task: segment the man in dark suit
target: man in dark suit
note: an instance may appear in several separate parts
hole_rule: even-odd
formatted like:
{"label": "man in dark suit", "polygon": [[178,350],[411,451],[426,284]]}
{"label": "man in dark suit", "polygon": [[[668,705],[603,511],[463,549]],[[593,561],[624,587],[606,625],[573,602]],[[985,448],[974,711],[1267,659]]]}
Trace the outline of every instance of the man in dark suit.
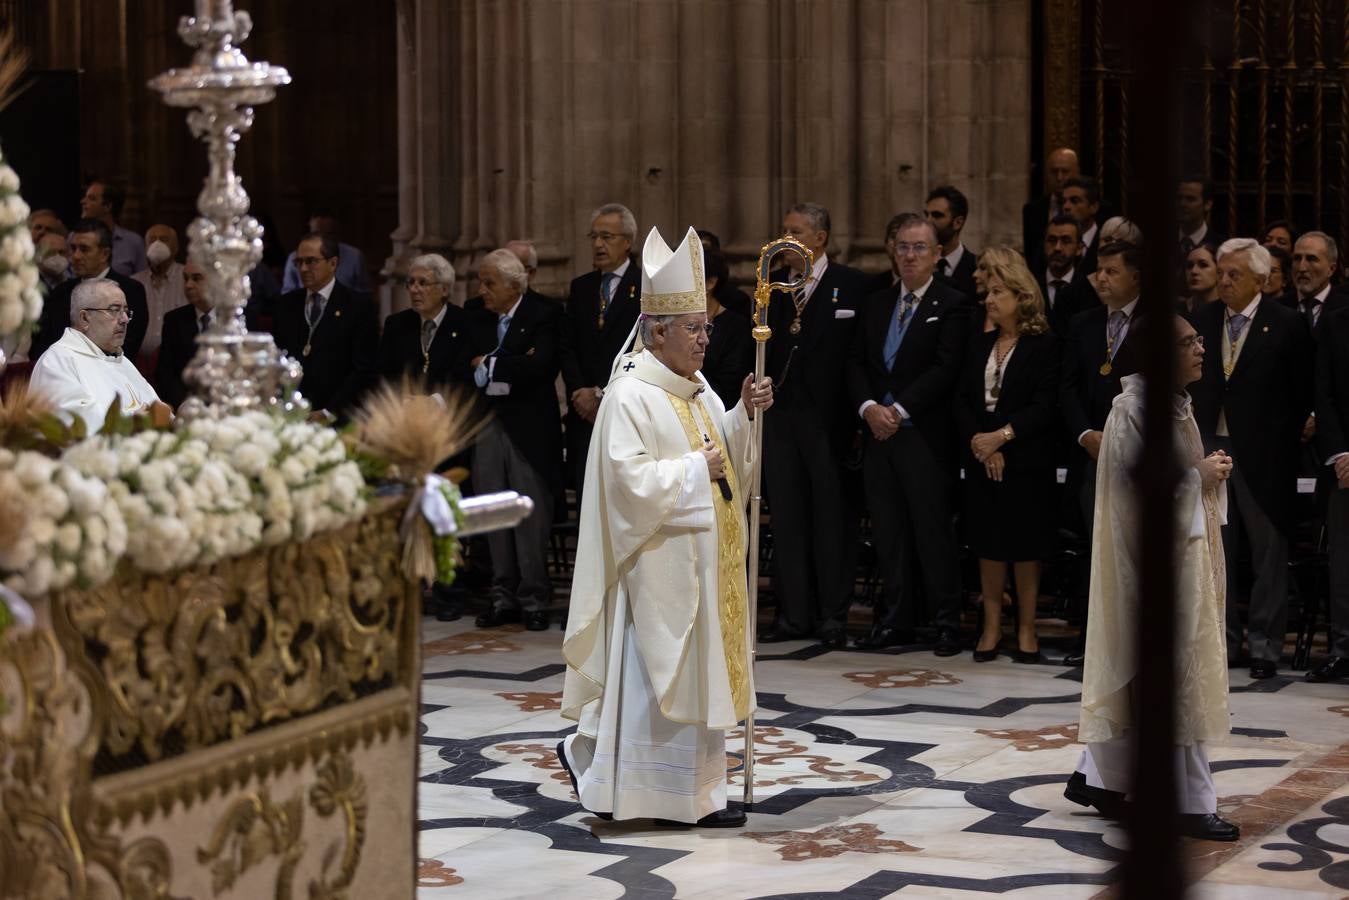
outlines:
{"label": "man in dark suit", "polygon": [[1049,152],[1046,160],[1044,177],[1046,193],[1023,205],[1022,213],[1023,231],[1023,252],[1031,272],[1039,271],[1044,266],[1044,259],[1040,256],[1042,239],[1049,222],[1064,211],[1062,190],[1065,182],[1080,175],[1078,156],[1072,148],[1060,147]]}
{"label": "man in dark suit", "polygon": [[974,275],[976,264],[976,255],[961,242],[961,233],[968,217],[969,204],[965,195],[953,186],[943,185],[933,189],[926,199],[925,214],[935,229],[939,246],[935,275],[971,301],[975,298],[976,290]]}
{"label": "man in dark suit", "polygon": [[339,247],[334,235],[312,231],[301,239],[295,257],[303,288],[281,295],[271,329],[279,348],[299,361],[305,372],[299,388],[315,410],[328,410],[343,423],[374,381],[379,326],[376,308],[370,295],[355,292],[336,281]]}
{"label": "man in dark suit", "polygon": [[864,477],[884,589],[883,604],[877,608],[871,634],[857,641],[858,648],[874,649],[913,641],[917,612],[913,588],[918,573],[938,628],[936,655],[947,656],[959,653],[960,575],[950,493],[954,485],[957,450],[951,416],[955,384],[968,338],[970,305],[966,296],[933,276],[940,255],[930,202],[928,220],[913,212],[900,220],[894,251],[901,274],[900,284],[865,298],[848,360],[847,375],[848,401],[864,421]]}
{"label": "man in dark suit", "polygon": [[633,214],[621,204],[612,203],[599,207],[592,216],[588,238],[591,244],[593,270],[571,281],[564,322],[561,368],[569,405],[565,421],[568,466],[573,476],[579,506],[588,449],[596,413],[615,358],[622,351],[640,312],[641,268],[631,250],[636,237],[636,223]]}
{"label": "man in dark suit", "polygon": [[1227,239],[1211,227],[1209,220],[1213,202],[1213,190],[1211,181],[1200,175],[1185,175],[1177,184],[1177,213],[1180,259],[1184,260],[1192,250],[1201,245],[1209,246],[1215,250]]}
{"label": "man in dark suit", "polygon": [[468,315],[467,334],[470,357],[464,370],[478,389],[481,401],[492,417],[473,448],[474,488],[485,493],[514,489],[534,500],[534,512],[514,529],[495,531],[487,536],[494,569],[491,609],[476,620],[477,627],[492,627],[522,620],[528,630],[546,630],[553,592],[546,562],[555,487],[560,478],[561,436],[555,382],[559,369],[559,312],[554,304],[524,297],[528,276],[515,254],[501,248],[486,255],[477,269],[484,308]]}
{"label": "man in dark suit", "polygon": [[1229,660],[1238,659],[1243,635],[1237,600],[1246,586],[1240,574],[1238,546],[1248,543],[1253,574],[1247,630],[1252,678],[1273,677],[1284,643],[1287,609],[1288,540],[1294,521],[1300,436],[1312,405],[1313,341],[1304,320],[1296,311],[1260,294],[1270,266],[1268,252],[1253,239],[1233,239],[1219,247],[1218,262],[1220,303],[1207,304],[1194,313],[1192,322],[1209,349],[1204,358],[1202,379],[1190,386],[1196,420],[1207,449],[1229,451],[1234,463],[1230,481],[1228,523],[1223,533],[1227,570],[1227,639]]}
{"label": "man in dark suit", "polygon": [[1084,176],[1067,179],[1063,187],[1063,211],[1077,221],[1081,234],[1080,243],[1081,249],[1079,266],[1083,275],[1090,275],[1096,269],[1099,246],[1099,217],[1101,206],[1099,184],[1093,179]]}
{"label": "man in dark suit", "polygon": [[864,285],[864,296],[869,296],[877,292],[891,288],[898,284],[900,277],[898,267],[894,259],[894,245],[899,223],[907,213],[899,213],[892,217],[886,224],[884,245],[888,265],[885,270],[867,276]]}
{"label": "man in dark suit", "polygon": [[[1093,524],[1097,461],[1106,418],[1121,387],[1121,379],[1137,370],[1136,352],[1129,338],[1141,288],[1141,253],[1135,245],[1114,241],[1100,250],[1095,280],[1101,302],[1072,317],[1064,345],[1060,383],[1060,404],[1069,439],[1076,449],[1070,462],[1071,484],[1076,488],[1086,535],[1090,542]],[[1075,651],[1064,660],[1064,665],[1081,665],[1086,633],[1085,622]]]}
{"label": "man in dark suit", "polygon": [[1317,375],[1315,385],[1318,454],[1330,474],[1331,485],[1326,512],[1329,558],[1330,656],[1306,675],[1308,682],[1329,682],[1349,678],[1349,308],[1323,313],[1319,326],[1320,337],[1317,355]]}
{"label": "man in dark suit", "polygon": [[408,264],[407,287],[411,308],[392,314],[386,319],[380,341],[376,366],[379,377],[396,384],[405,376],[423,380],[429,393],[472,386],[463,376],[463,355],[466,351],[465,312],[448,301],[455,279],[454,267],[440,254],[425,254],[412,259]]}
{"label": "man in dark suit", "polygon": [[49,346],[59,340],[70,323],[71,296],[76,285],[85,280],[104,278],[115,282],[125,295],[130,320],[121,352],[134,361],[148,329],[148,305],[143,286],[137,281],[111,268],[112,233],[106,224],[96,219],[82,219],[76,224],[69,237],[70,265],[75,277],[60,284],[45,299],[42,312],[32,337],[28,358],[36,361]]}
{"label": "man in dark suit", "polygon": [[[844,373],[865,278],[862,272],[828,260],[829,211],[815,203],[800,203],[788,210],[783,229],[816,254],[809,282],[793,294],[774,292],[767,317],[774,336],[768,347],[767,370],[777,389],[775,405],[764,426],[764,476],[771,509],[774,547],[773,593],[777,603],[777,622],[759,637],[768,642],[815,636],[842,647],[846,642],[845,625],[851,598],[852,573],[847,561],[854,558],[857,518],[844,486],[843,461],[858,427],[855,414],[848,409]],[[784,271],[774,281],[788,279]]]}
{"label": "man in dark suit", "polygon": [[1060,214],[1051,221],[1046,231],[1043,243],[1043,257],[1047,265],[1037,273],[1038,284],[1047,306],[1046,317],[1053,331],[1061,337],[1066,335],[1073,317],[1083,310],[1099,306],[1100,302],[1087,274],[1081,271],[1081,232],[1077,221],[1067,214]]}
{"label": "man in dark suit", "polygon": [[188,303],[167,312],[164,317],[161,343],[154,374],[155,387],[161,399],[175,409],[188,397],[188,391],[183,380],[183,372],[197,350],[196,337],[207,330],[213,322],[213,312],[206,295],[204,272],[196,262],[189,259],[182,267],[183,292]]}
{"label": "man in dark suit", "polygon": [[1302,314],[1309,327],[1316,331],[1324,316],[1349,302],[1349,297],[1332,283],[1332,276],[1338,267],[1338,248],[1334,239],[1322,231],[1310,231],[1297,238],[1292,255],[1292,279],[1296,289],[1298,311]]}

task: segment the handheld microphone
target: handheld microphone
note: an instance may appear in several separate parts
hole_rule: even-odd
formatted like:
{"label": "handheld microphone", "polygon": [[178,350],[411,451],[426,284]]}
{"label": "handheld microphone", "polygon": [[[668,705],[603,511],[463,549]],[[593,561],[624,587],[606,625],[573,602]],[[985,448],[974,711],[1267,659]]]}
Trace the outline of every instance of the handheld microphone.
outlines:
{"label": "handheld microphone", "polygon": [[[719,487],[722,498],[728,502],[732,500],[733,495],[727,479],[723,476],[715,481]],[[705,443],[711,444],[710,436],[705,433],[704,436]]]}

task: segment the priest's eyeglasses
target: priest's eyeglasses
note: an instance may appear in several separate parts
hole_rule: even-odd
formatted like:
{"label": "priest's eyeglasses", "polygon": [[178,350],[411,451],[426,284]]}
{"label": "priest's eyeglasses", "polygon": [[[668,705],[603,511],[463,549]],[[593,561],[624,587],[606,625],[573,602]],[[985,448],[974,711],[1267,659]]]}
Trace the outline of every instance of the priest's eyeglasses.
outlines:
{"label": "priest's eyeglasses", "polygon": [[109,313],[115,320],[124,314],[129,321],[133,316],[133,310],[125,306],[115,305],[113,306],[99,308],[95,307],[87,307],[87,311],[99,311]]}
{"label": "priest's eyeglasses", "polygon": [[1193,334],[1185,337],[1178,341],[1178,345],[1183,349],[1189,350],[1195,346],[1204,347],[1204,339],[1202,335],[1197,334]]}
{"label": "priest's eyeglasses", "polygon": [[714,324],[710,322],[705,324],[689,323],[682,323],[678,326],[682,328],[691,336],[695,338],[701,333],[705,334],[710,338],[713,332]]}

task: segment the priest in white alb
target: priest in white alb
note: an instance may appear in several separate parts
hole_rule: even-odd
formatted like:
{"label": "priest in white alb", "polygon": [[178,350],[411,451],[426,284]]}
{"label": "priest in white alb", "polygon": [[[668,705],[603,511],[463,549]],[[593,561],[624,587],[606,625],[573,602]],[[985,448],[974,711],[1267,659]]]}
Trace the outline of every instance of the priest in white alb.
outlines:
{"label": "priest in white alb", "polygon": [[[1220,450],[1205,457],[1186,386],[1200,379],[1204,350],[1202,339],[1184,319],[1174,318],[1177,357],[1175,390],[1172,396],[1173,445],[1182,474],[1174,499],[1176,592],[1175,775],[1182,834],[1208,840],[1235,841],[1239,828],[1217,816],[1217,797],[1204,744],[1228,735],[1230,724],[1224,619],[1225,563],[1220,530],[1225,518],[1225,483],[1232,469],[1232,459]],[[1094,807],[1109,818],[1124,818],[1128,807],[1134,720],[1140,713],[1133,695],[1138,666],[1137,627],[1140,605],[1148,600],[1140,594],[1139,488],[1133,473],[1143,447],[1144,382],[1142,375],[1125,376],[1104,428],[1097,468],[1093,550],[1090,575],[1088,629],[1078,739],[1087,745],[1064,795],[1077,804]]]}
{"label": "priest in white alb", "polygon": [[122,290],[110,279],[94,279],[82,282],[74,289],[71,299],[70,324],[59,339],[45,350],[35,363],[28,386],[29,394],[43,396],[67,421],[82,418],[90,434],[100,429],[114,399],[120,399],[121,410],[131,413],[146,411],[160,402],[156,392],[121,350],[132,314]]}
{"label": "priest in white alb", "polygon": [[700,239],[692,228],[673,252],[653,228],[642,253],[642,292],[637,349],[618,358],[598,411],[588,457],[564,657],[567,665],[561,713],[578,721],[578,730],[558,745],[558,757],[571,776],[581,806],[605,819],[657,819],[657,824],[732,827],[745,823],[744,811],[728,807],[725,732],[746,719],[754,703],[747,590],[747,486],[757,461],[751,437],[751,412],[771,406],[772,384],[745,377],[739,403],[728,412],[699,372],[712,326],[708,321]]}

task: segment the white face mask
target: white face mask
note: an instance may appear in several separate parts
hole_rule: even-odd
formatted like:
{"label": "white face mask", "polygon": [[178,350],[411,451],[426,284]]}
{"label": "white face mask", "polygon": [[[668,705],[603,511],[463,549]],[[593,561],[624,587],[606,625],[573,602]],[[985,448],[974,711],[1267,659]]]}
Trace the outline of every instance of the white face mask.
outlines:
{"label": "white face mask", "polygon": [[39,265],[45,273],[54,278],[64,276],[68,270],[68,261],[66,257],[59,253],[54,253],[45,257],[41,260]]}
{"label": "white face mask", "polygon": [[146,251],[147,258],[152,265],[159,265],[165,262],[171,258],[172,252],[167,244],[159,240],[155,240],[149,246]]}

